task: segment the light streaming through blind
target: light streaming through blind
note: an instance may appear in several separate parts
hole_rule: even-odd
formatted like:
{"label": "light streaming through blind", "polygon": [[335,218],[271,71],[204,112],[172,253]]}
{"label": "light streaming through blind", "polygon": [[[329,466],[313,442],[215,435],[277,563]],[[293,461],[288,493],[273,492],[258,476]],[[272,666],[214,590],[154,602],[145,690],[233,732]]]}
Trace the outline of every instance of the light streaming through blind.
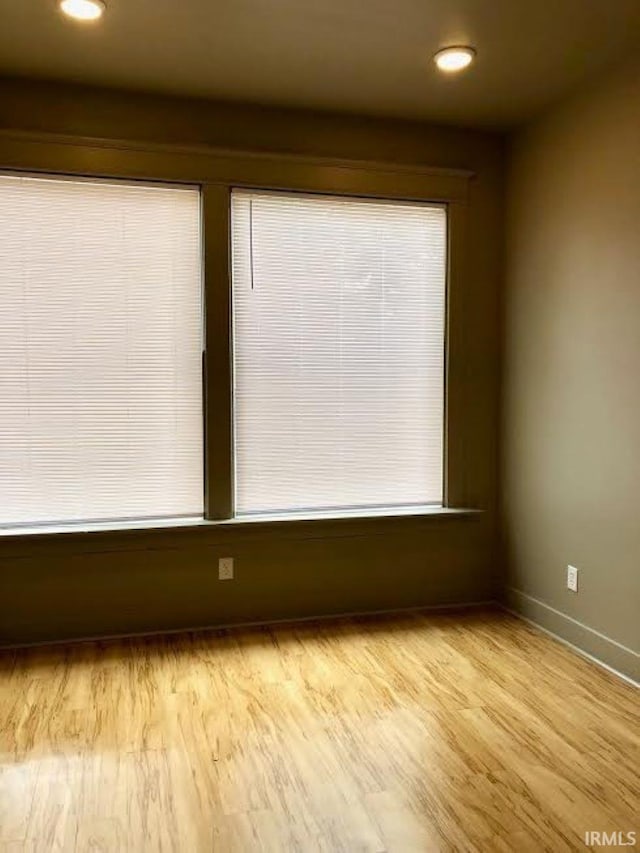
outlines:
{"label": "light streaming through blind", "polygon": [[201,354],[201,256],[199,191],[194,188],[0,175],[0,526],[203,514],[203,468]]}
{"label": "light streaming through blind", "polygon": [[333,197],[237,191],[232,196],[235,483],[236,514],[441,504],[443,491],[443,428],[446,247],[446,208],[439,206]]}

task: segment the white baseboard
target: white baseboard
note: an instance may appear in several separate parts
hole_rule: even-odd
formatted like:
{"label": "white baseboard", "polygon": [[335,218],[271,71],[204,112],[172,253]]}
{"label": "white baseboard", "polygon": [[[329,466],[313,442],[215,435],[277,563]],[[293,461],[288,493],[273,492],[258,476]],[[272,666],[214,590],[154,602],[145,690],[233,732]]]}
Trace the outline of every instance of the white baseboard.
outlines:
{"label": "white baseboard", "polygon": [[188,626],[107,634],[70,636],[57,639],[44,639],[24,642],[0,643],[0,652],[21,649],[89,643],[142,639],[191,633],[203,633],[221,631],[240,631],[244,629],[266,628],[290,625],[294,626],[299,623],[328,622],[354,618],[363,618],[381,616],[389,616],[416,613],[435,613],[443,611],[495,609],[501,605],[492,598],[472,601],[451,602],[429,605],[414,605],[402,607],[373,610],[325,613],[316,615],[297,616],[259,620],[204,624],[197,626]]}
{"label": "white baseboard", "polygon": [[507,587],[505,591],[505,599],[500,606],[552,636],[585,657],[615,674],[636,687],[640,687],[640,654],[632,649],[541,601],[512,587]]}

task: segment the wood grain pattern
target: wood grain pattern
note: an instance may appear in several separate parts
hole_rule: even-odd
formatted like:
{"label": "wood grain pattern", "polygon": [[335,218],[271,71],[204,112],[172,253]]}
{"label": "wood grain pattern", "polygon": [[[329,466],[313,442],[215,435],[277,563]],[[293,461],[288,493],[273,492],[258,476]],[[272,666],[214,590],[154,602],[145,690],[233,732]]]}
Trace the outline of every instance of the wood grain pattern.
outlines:
{"label": "wood grain pattern", "polygon": [[339,851],[583,851],[585,831],[640,831],[638,691],[503,612],[467,612],[360,618],[6,652],[0,660],[0,848],[4,851]]}

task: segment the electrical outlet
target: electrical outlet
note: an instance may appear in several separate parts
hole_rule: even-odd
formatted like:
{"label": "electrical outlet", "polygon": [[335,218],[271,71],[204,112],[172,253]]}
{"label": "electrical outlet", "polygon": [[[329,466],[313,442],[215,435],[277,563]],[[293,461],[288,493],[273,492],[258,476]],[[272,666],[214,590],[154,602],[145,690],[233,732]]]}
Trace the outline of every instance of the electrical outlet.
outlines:
{"label": "electrical outlet", "polygon": [[571,591],[577,593],[578,591],[578,575],[579,571],[575,566],[567,565],[567,588]]}
{"label": "electrical outlet", "polygon": [[219,580],[230,580],[234,579],[234,559],[230,556],[225,558],[220,558],[218,563],[219,573]]}

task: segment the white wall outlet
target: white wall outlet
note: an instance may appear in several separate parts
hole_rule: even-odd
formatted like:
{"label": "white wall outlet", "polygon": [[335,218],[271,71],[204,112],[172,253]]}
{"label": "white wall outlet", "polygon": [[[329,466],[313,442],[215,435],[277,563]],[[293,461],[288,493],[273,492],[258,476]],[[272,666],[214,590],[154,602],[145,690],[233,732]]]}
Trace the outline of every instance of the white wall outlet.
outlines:
{"label": "white wall outlet", "polygon": [[231,557],[219,558],[218,568],[219,580],[230,580],[234,579],[234,559]]}
{"label": "white wall outlet", "polygon": [[571,591],[577,593],[578,591],[578,577],[579,569],[573,566],[569,565],[567,567],[567,588]]}

